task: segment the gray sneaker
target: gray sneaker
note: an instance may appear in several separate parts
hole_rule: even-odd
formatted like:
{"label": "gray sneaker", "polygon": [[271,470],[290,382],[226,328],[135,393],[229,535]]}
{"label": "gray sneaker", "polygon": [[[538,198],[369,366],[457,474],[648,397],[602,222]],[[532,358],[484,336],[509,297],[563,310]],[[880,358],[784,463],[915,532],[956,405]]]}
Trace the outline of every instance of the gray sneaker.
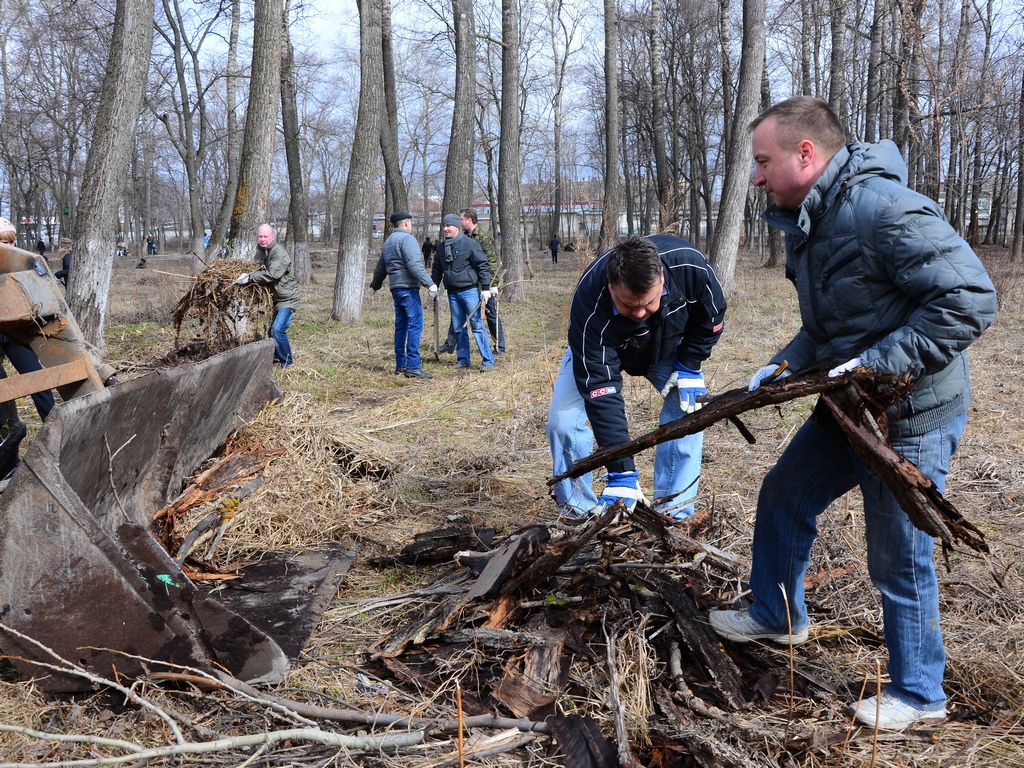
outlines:
{"label": "gray sneaker", "polygon": [[754,620],[749,614],[747,610],[714,610],[709,612],[709,622],[714,631],[722,637],[740,643],[756,640],[767,640],[784,645],[798,645],[807,641],[809,632],[806,627],[799,631],[792,634],[767,629]]}
{"label": "gray sneaker", "polygon": [[928,710],[915,707],[883,691],[880,704],[877,695],[850,704],[846,712],[862,724],[873,728],[877,725],[878,729],[900,731],[919,721],[943,720],[947,715],[947,709]]}

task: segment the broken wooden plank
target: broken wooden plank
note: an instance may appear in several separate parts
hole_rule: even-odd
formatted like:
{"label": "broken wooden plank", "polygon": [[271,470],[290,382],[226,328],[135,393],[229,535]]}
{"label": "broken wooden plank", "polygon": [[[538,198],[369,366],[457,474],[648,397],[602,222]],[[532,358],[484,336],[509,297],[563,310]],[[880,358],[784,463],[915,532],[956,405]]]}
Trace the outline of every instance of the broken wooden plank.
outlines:
{"label": "broken wooden plank", "polygon": [[698,609],[693,599],[682,585],[668,576],[658,576],[658,592],[672,611],[682,644],[688,651],[698,674],[710,688],[720,694],[726,705],[735,711],[746,707],[743,679],[739,669],[728,654],[723,652],[720,639],[707,622],[706,615]]}
{"label": "broken wooden plank", "polygon": [[538,544],[546,542],[551,538],[547,527],[532,527],[520,535],[512,537],[496,550],[485,566],[476,582],[470,590],[468,597],[472,600],[492,598],[497,595],[512,574],[524,553],[529,553]]}
{"label": "broken wooden plank", "polygon": [[528,631],[542,641],[524,652],[521,656],[514,657],[505,665],[504,676],[491,684],[492,696],[507,706],[517,717],[533,717],[556,702],[567,684],[571,654],[565,654],[564,650],[567,633],[563,630],[547,627],[542,617],[535,617],[527,626]]}

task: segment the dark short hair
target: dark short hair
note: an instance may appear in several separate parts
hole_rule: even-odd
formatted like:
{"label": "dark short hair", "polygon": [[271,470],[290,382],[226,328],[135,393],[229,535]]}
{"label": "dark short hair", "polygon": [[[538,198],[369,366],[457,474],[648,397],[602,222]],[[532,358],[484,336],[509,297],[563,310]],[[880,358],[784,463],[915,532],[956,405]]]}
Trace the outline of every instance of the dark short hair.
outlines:
{"label": "dark short hair", "polygon": [[820,150],[830,156],[834,154],[846,144],[846,135],[838,118],[826,101],[808,96],[798,95],[774,104],[749,123],[748,129],[752,131],[768,118],[774,118],[778,126],[776,140],[783,149],[792,149],[805,138],[811,139]]}
{"label": "dark short hair", "polygon": [[658,249],[652,241],[645,237],[632,236],[614,247],[607,253],[606,272],[609,283],[623,286],[631,293],[638,296],[649,292],[662,274],[663,268]]}
{"label": "dark short hair", "polygon": [[474,224],[478,224],[478,217],[477,213],[474,208],[465,208],[460,211],[460,215],[464,218],[471,220]]}

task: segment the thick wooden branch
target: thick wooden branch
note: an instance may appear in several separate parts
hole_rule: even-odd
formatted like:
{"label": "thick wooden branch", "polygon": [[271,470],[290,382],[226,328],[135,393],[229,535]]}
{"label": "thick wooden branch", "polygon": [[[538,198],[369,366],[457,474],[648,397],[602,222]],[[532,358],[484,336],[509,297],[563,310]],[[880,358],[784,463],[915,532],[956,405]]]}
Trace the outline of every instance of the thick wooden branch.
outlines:
{"label": "thick wooden branch", "polygon": [[664,442],[700,432],[718,422],[751,410],[808,396],[839,390],[847,386],[849,378],[862,383],[862,390],[870,392],[896,391],[899,383],[898,377],[859,369],[848,376],[831,378],[819,368],[795,374],[759,388],[751,392],[744,387],[733,389],[707,400],[701,409],[662,426],[656,430],[626,443],[601,450],[575,462],[566,472],[547,481],[549,486],[568,478],[575,478],[618,460],[629,457]]}

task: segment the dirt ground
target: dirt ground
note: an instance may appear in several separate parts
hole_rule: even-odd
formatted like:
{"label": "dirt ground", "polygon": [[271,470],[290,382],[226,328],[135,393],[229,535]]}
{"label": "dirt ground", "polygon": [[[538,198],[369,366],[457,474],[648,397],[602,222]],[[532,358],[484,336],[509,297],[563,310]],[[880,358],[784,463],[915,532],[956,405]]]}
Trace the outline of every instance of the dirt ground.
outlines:
{"label": "dirt ground", "polygon": [[[428,381],[393,376],[393,309],[387,290],[366,296],[362,321],[344,325],[329,320],[335,261],[332,253],[316,254],[313,277],[290,331],[297,365],[275,374],[285,394],[241,435],[240,442],[286,447],[225,537],[226,557],[243,559],[269,547],[292,552],[328,541],[359,543],[360,554],[282,692],[311,690],[370,709],[417,710],[412,697],[380,698],[361,689],[356,671],[366,650],[400,620],[410,603],[388,605],[378,598],[410,592],[433,577],[431,568],[373,567],[368,560],[395,552],[418,532],[445,525],[454,515],[475,514],[502,533],[555,515],[546,483],[551,471],[544,426],[552,382],[564,347],[567,303],[586,258],[567,252],[552,266],[544,251],[535,254],[525,303],[500,305],[509,347],[491,373],[453,371],[454,355],[431,355],[432,317],[428,312],[422,348]],[[721,765],[882,766],[1024,766],[1024,599],[1020,564],[1024,557],[1024,470],[1021,465],[1024,304],[1024,268],[994,248],[981,254],[1000,292],[1000,312],[994,326],[971,349],[974,404],[947,486],[947,496],[985,535],[993,554],[986,560],[958,551],[940,566],[950,717],[945,726],[921,733],[814,742],[814,734],[842,734],[848,727],[842,706],[885,671],[879,600],[866,575],[859,499],[852,493],[824,514],[810,572],[821,576],[807,595],[813,624],[812,641],[795,650],[794,673],[823,692],[794,711],[786,684],[767,699],[754,695],[739,719],[786,736],[763,746],[763,761],[721,758]],[[749,562],[753,515],[760,480],[814,403],[796,401],[744,416],[758,443],[750,445],[725,422],[708,430],[698,506],[712,515],[704,540]],[[730,299],[724,335],[704,369],[711,394],[742,385],[799,327],[794,294],[779,269],[762,269],[755,254],[745,254],[738,266],[739,293]],[[117,264],[107,330],[108,350],[125,376],[145,375],[174,345],[168,318],[191,277],[183,259],[152,257],[146,270]],[[109,697],[48,698],[23,681],[0,682],[0,724],[163,744],[159,724]],[[0,734],[0,759],[28,764],[104,754],[64,745],[60,749],[25,734]],[[656,427],[661,397],[642,379],[625,385],[632,434],[639,435]],[[558,764],[542,744],[487,759],[488,764]],[[254,765],[333,765],[338,763],[293,751],[287,756],[265,753]],[[787,653],[759,650],[758,662],[790,679]],[[445,757],[375,758],[378,765],[443,765]],[[564,709],[600,714],[607,702],[575,700],[566,692]],[[717,579],[719,600],[731,600],[745,589],[742,583]],[[720,724],[696,718],[690,727],[724,743]],[[650,456],[640,456],[641,477],[650,485]],[[192,692],[174,706],[197,706]],[[236,751],[234,760],[196,764],[244,764]],[[30,405],[20,404],[24,419],[31,422]],[[446,310],[440,319],[442,341],[448,319]],[[203,721],[216,731],[228,723]],[[692,765],[679,755],[673,765]]]}

